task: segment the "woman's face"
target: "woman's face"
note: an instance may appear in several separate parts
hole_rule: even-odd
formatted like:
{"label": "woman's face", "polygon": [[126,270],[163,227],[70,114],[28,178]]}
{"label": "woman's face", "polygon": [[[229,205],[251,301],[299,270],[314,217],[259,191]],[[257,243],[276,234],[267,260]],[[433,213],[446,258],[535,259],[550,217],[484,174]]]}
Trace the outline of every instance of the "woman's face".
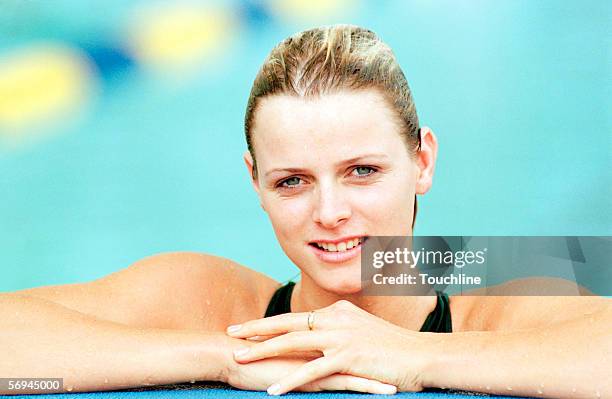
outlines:
{"label": "woman's face", "polygon": [[[371,89],[358,91],[346,91],[308,99],[285,95],[272,96],[260,99],[255,115],[252,133],[257,162],[257,178],[254,183],[264,210],[268,213],[280,245],[293,262],[322,288],[338,294],[358,293],[360,287],[360,249],[364,237],[376,235],[392,235],[403,236],[411,234],[415,193],[424,194],[431,183],[431,176],[427,176],[427,162],[411,159],[406,145],[399,133],[399,127],[393,111],[378,91]],[[250,169],[252,161],[247,152],[245,159]]]}

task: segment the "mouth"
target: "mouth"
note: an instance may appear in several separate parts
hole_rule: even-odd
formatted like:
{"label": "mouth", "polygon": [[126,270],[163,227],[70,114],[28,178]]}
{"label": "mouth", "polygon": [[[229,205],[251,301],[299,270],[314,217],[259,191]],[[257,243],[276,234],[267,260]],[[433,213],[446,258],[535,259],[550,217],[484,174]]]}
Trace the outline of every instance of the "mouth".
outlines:
{"label": "mouth", "polygon": [[367,240],[368,236],[354,236],[356,237],[345,238],[338,240],[312,241],[308,244],[312,249],[317,257],[321,260],[332,263],[338,263],[345,262],[352,259],[360,254],[363,243]]}
{"label": "mouth", "polygon": [[316,241],[308,244],[312,246],[327,252],[344,252],[350,250],[359,246],[368,238],[364,236],[350,239],[346,239],[342,241],[336,241],[332,242],[328,241]]}

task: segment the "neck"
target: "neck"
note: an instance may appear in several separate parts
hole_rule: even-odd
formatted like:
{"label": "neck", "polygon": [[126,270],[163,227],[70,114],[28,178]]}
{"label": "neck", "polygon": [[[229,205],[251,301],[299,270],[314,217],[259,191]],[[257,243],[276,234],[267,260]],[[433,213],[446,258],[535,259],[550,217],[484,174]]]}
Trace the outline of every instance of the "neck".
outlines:
{"label": "neck", "polygon": [[322,288],[307,275],[303,273],[300,280],[294,288],[291,300],[291,306],[292,312],[306,312],[327,307],[340,300],[346,300],[368,312],[387,321],[407,329],[418,331],[429,313],[434,310],[438,299],[434,296],[364,296],[359,293],[354,294],[342,295],[327,291]]}

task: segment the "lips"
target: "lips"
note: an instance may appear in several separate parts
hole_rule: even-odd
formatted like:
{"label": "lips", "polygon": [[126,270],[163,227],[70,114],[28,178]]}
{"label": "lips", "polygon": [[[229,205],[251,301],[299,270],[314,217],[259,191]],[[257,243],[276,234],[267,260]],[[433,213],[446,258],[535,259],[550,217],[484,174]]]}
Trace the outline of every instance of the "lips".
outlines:
{"label": "lips", "polygon": [[337,240],[330,240],[314,241],[308,244],[318,258],[324,262],[337,263],[345,262],[354,258],[360,254],[362,244],[367,240],[367,236],[356,236],[354,237],[344,238]]}

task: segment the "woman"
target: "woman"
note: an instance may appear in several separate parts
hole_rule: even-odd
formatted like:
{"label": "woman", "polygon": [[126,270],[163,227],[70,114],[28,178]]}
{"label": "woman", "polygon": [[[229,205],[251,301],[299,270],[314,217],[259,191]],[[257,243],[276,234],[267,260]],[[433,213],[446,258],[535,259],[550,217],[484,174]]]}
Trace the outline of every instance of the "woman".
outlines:
{"label": "woman", "polygon": [[437,153],[437,139],[429,127],[419,126],[415,107],[407,82],[389,47],[368,30],[352,26],[336,26],[300,32],[274,48],[257,75],[247,107],[245,126],[248,148],[244,160],[263,209],[267,212],[282,248],[302,272],[301,281],[281,286],[270,278],[225,259],[190,253],[162,254],[138,262],[126,269],[89,283],[31,289],[2,295],[0,345],[11,348],[11,358],[1,360],[0,376],[38,377],[63,376],[66,390],[85,391],[199,380],[221,380],[239,388],[279,394],[293,390],[350,390],[378,393],[417,391],[427,387],[453,388],[503,394],[545,397],[611,397],[612,307],[609,300],[591,297],[413,296],[366,297],[360,295],[360,250],[365,238],[378,235],[411,236],[416,213],[416,195],[426,194],[431,185]]}

